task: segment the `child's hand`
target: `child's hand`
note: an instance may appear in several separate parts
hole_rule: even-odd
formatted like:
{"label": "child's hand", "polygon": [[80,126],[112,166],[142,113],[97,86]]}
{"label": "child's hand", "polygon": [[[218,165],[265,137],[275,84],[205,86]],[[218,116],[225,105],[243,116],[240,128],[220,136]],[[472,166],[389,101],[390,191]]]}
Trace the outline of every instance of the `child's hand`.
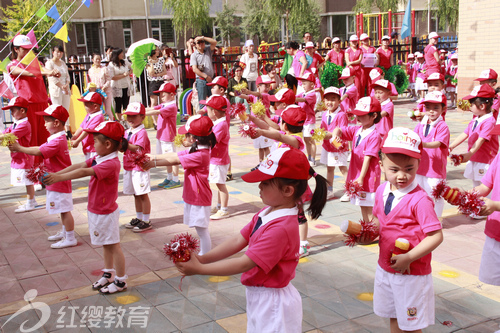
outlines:
{"label": "child's hand", "polygon": [[404,253],[404,254],[397,255],[391,258],[391,268],[403,274],[406,272],[411,273],[410,270],[410,266],[411,262],[410,257],[408,253]]}
{"label": "child's hand", "polygon": [[9,150],[12,152],[17,152],[19,151],[21,146],[18,142],[14,142],[14,143],[8,146]]}
{"label": "child's hand", "polygon": [[51,185],[60,181],[60,176],[54,173],[49,173],[47,176],[43,177],[43,183],[46,185]]}
{"label": "child's hand", "polygon": [[325,138],[323,139],[330,141],[333,137],[332,133],[325,131]]}
{"label": "child's hand", "polygon": [[149,157],[149,161],[145,163],[141,166],[144,171],[147,171],[151,169],[156,167],[156,156],[151,154],[146,154],[147,157]]}
{"label": "child's hand", "polygon": [[185,262],[176,262],[175,264],[179,272],[184,275],[188,276],[196,274],[199,272],[202,265],[197,254],[192,253],[189,261]]}
{"label": "child's hand", "polygon": [[465,153],[460,155],[464,156],[463,157],[462,163],[468,162],[472,156],[473,154],[469,152]]}
{"label": "child's hand", "polygon": [[77,148],[79,144],[80,143],[75,140],[73,140],[72,139],[71,144],[73,148]]}
{"label": "child's hand", "polygon": [[360,177],[353,182],[355,182],[359,184],[361,186],[363,186],[363,178]]}
{"label": "child's hand", "polygon": [[481,197],[480,199],[484,201],[484,205],[481,208],[479,215],[483,216],[487,216],[498,210],[497,203],[497,202],[492,200],[485,197]]}
{"label": "child's hand", "polygon": [[248,95],[250,94],[250,90],[246,89],[248,88],[244,88],[242,89],[241,89],[240,93],[243,94]]}

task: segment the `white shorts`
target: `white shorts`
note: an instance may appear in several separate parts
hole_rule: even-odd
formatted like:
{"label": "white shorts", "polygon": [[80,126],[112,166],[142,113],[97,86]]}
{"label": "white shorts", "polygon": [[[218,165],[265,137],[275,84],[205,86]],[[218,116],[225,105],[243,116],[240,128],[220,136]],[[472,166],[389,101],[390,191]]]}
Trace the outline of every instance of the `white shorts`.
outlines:
{"label": "white shorts", "polygon": [[464,177],[470,179],[474,181],[481,181],[482,178],[486,173],[489,167],[489,164],[483,163],[478,162],[468,161],[464,172]]}
{"label": "white shorts", "polygon": [[295,287],[290,282],[285,288],[272,288],[247,286],[246,289],[247,332],[299,333],[302,332],[302,316],[303,312],[301,296]]}
{"label": "white shorts", "polygon": [[413,82],[411,83],[409,83],[409,88],[410,90],[414,90],[415,88],[415,83]]}
{"label": "white shorts", "polygon": [[85,155],[85,160],[91,159],[92,158],[98,155],[97,154],[96,152],[90,152],[88,153],[83,154]]}
{"label": "white shorts", "polygon": [[493,285],[500,286],[500,243],[494,239],[486,236],[485,243],[483,249],[480,266],[479,273],[479,280],[482,282]]}
{"label": "white shorts", "polygon": [[423,329],[435,323],[435,305],[432,274],[424,275],[411,275],[393,274],[388,272],[377,266],[375,277],[374,288],[373,306],[375,314],[381,317],[388,318],[397,318],[398,325],[401,330],[408,331]]}
{"label": "white shorts", "polygon": [[329,167],[343,166],[347,166],[349,165],[348,158],[348,152],[330,152],[326,151],[322,146],[322,149],[320,159],[320,163],[321,163]]}
{"label": "white shorts", "polygon": [[456,91],[456,87],[446,87],[446,92],[455,92]]}
{"label": "white shorts", "polygon": [[353,204],[359,206],[363,206],[372,207],[374,206],[375,198],[375,192],[362,192],[361,191],[360,196],[356,196],[354,197],[350,200],[351,204]]}
{"label": "white shorts", "polygon": [[72,193],[64,193],[47,190],[46,193],[46,209],[49,214],[57,214],[69,212],[73,211],[73,204]]}
{"label": "white shorts", "polygon": [[229,166],[229,164],[225,165],[218,165],[210,164],[209,171],[209,178],[208,176],[209,183],[221,184],[225,184],[226,182],[226,177],[228,172]]}
{"label": "white shorts", "polygon": [[127,195],[143,195],[151,192],[150,185],[150,171],[144,171],[132,170],[130,171],[124,170],[123,177],[123,193]]}
{"label": "white shorts", "polygon": [[302,130],[303,136],[304,138],[308,137],[312,137],[311,131],[315,129],[316,127],[316,125],[314,124],[305,124],[303,127],[303,132]]}
{"label": "white shorts", "polygon": [[118,207],[115,211],[109,214],[101,215],[103,214],[95,214],[89,211],[87,212],[88,216],[89,233],[91,238],[91,245],[107,245],[116,244],[120,242],[119,220],[119,214],[120,210]]}
{"label": "white shorts", "polygon": [[176,152],[176,148],[173,142],[168,142],[157,139],[156,152],[156,154],[163,154],[171,152]]}
{"label": "white shorts", "polygon": [[435,200],[432,196],[432,192],[433,188],[443,179],[437,178],[431,178],[417,174],[416,177],[417,182],[426,192],[433,200],[435,205],[434,208],[435,212],[438,217],[441,217],[444,207],[445,200],[442,198]]}
{"label": "white shorts", "polygon": [[198,206],[184,203],[184,208],[183,223],[191,227],[197,227],[208,228],[210,220],[211,210],[211,206]]}
{"label": "white shorts", "polygon": [[416,91],[427,90],[427,83],[424,83],[424,80],[421,78],[417,77],[416,80],[415,85],[415,89]]}
{"label": "white shorts", "polygon": [[272,146],[273,142],[273,140],[263,136],[261,136],[253,140],[254,149],[255,148],[259,148],[257,149],[263,148],[267,148]]}
{"label": "white shorts", "polygon": [[28,179],[26,177],[27,170],[25,169],[16,169],[12,168],[11,171],[11,185],[14,186],[21,186],[32,185],[35,184]]}

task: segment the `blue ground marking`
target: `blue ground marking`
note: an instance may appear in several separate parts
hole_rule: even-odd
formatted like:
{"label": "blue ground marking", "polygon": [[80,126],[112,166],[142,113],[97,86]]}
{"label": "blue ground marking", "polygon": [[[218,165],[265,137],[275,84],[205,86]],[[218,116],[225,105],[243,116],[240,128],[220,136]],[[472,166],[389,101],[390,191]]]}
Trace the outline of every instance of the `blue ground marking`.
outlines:
{"label": "blue ground marking", "polygon": [[229,194],[240,194],[243,192],[239,191],[233,191],[229,192]]}
{"label": "blue ground marking", "polygon": [[45,224],[48,226],[54,226],[59,224],[59,222],[50,222]]}
{"label": "blue ground marking", "polygon": [[122,210],[121,211],[120,209],[119,214],[123,214],[127,211]]}
{"label": "blue ground marking", "polygon": [[182,204],[185,202],[182,200],[178,201],[174,201],[174,204]]}

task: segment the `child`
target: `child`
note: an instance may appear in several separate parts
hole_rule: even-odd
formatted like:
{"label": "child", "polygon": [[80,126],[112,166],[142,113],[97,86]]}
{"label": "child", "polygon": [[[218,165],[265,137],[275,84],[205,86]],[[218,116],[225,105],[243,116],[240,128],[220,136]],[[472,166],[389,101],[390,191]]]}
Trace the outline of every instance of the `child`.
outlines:
{"label": "child", "polygon": [[[95,83],[91,82],[87,84],[87,89],[82,95],[83,98],[91,92],[96,92],[101,95],[101,99],[103,100],[107,100],[108,95],[101,89],[97,88],[97,86]],[[112,112],[110,109],[111,117],[107,114],[109,119],[112,120],[113,120]],[[101,111],[103,112],[105,111],[103,105],[101,105]]]}
{"label": "child", "polygon": [[[337,127],[346,127],[348,124],[348,120],[347,115],[340,104],[340,92],[339,88],[333,87],[328,87],[324,93],[324,102],[327,109],[323,114],[320,127],[328,132],[332,132]],[[323,142],[320,162],[327,166],[327,175],[326,179],[328,183],[328,191],[327,198],[330,199],[334,197],[333,186],[335,168],[337,165],[345,178],[347,176],[348,154],[345,150],[341,151],[331,144],[329,140],[325,138]],[[346,193],[341,197],[341,201],[350,201]]]}
{"label": "child", "polygon": [[417,96],[419,96],[421,100],[423,98],[427,89],[427,85],[424,81],[426,77],[426,70],[427,66],[424,61],[424,56],[421,52],[416,52],[417,63],[414,66],[416,75],[415,82],[415,88]]}
{"label": "child", "polygon": [[[450,132],[448,127],[441,115],[446,109],[446,95],[439,91],[428,92],[425,98],[421,103],[424,104],[426,113],[421,122],[418,123],[414,130],[420,137],[423,145],[422,154],[416,176],[417,182],[427,193],[430,197],[434,187],[442,180],[446,178],[446,168],[450,136]],[[444,198],[436,199],[434,207],[437,216],[441,218],[444,207]]]}
{"label": "child", "polygon": [[205,104],[207,108],[208,116],[213,122],[213,132],[217,142],[211,152],[210,160],[209,183],[215,183],[218,189],[217,202],[217,206],[212,208],[210,219],[217,220],[229,217],[228,206],[229,193],[225,184],[230,161],[228,152],[229,148],[229,141],[230,137],[228,124],[226,120],[227,100],[221,96],[213,95],[206,100]]}
{"label": "child", "polygon": [[152,156],[151,161],[143,167],[147,170],[153,167],[181,164],[184,168],[185,172],[184,188],[183,191],[184,209],[183,222],[190,227],[194,227],[200,239],[200,255],[208,252],[211,248],[211,241],[208,227],[210,220],[210,214],[212,198],[212,194],[208,179],[209,175],[210,155],[210,149],[214,148],[216,141],[213,131],[213,123],[209,117],[198,115],[190,117],[185,125],[178,129],[180,134],[186,134],[183,145],[192,149],[182,151],[175,154],[171,153],[158,156]]}
{"label": "child", "polygon": [[367,222],[373,220],[373,206],[375,199],[375,192],[380,183],[381,172],[378,162],[381,137],[376,130],[376,124],[381,120],[381,107],[380,102],[373,97],[363,97],[358,102],[356,106],[351,112],[356,115],[357,120],[362,126],[356,126],[338,127],[334,129],[332,133],[333,139],[336,137],[349,141],[353,141],[353,145],[351,158],[347,177],[347,181],[353,181],[359,184],[363,188],[363,192],[358,196],[352,198],[350,203],[360,206],[363,220]]}
{"label": "child", "polygon": [[[44,160],[44,164],[49,172],[57,172],[71,166],[71,160],[69,155],[68,144],[66,139],[65,124],[69,116],[67,110],[61,106],[51,105],[42,112],[36,112],[37,115],[43,116],[45,122],[45,126],[50,135],[46,142],[39,147],[22,147],[18,142],[10,147],[11,151],[15,151],[36,156],[41,156]],[[51,248],[58,249],[75,246],[78,244],[74,234],[74,220],[71,212],[73,208],[71,181],[69,179],[58,184],[54,184],[43,181],[47,185],[46,202],[46,208],[49,214],[60,214],[63,226],[62,230],[53,235],[48,237],[48,241],[59,241],[51,245]]]}
{"label": "child", "polygon": [[[175,152],[176,148],[173,142],[176,135],[176,123],[178,110],[176,102],[176,87],[172,84],[167,82],[161,85],[158,91],[153,91],[158,94],[159,94],[161,103],[153,108],[155,110],[147,110],[146,115],[159,115],[157,122],[157,136],[156,154],[162,154]],[[177,188],[181,186],[179,179],[179,169],[177,165],[173,166],[167,166],[167,177],[157,186],[167,189]]]}
{"label": "child", "polygon": [[[300,295],[291,282],[295,275],[295,271],[298,261],[299,231],[297,227],[297,217],[300,198],[307,186],[307,179],[312,175],[316,180],[316,188],[309,211],[314,218],[318,218],[326,202],[326,180],[310,168],[307,158],[301,151],[293,148],[279,148],[270,154],[256,170],[241,177],[247,182],[260,182],[259,188],[263,203],[267,206],[254,216],[251,222],[244,227],[239,234],[235,235],[202,256],[194,254],[188,262],[177,262],[176,266],[182,274],[189,275],[197,274],[208,275],[230,275],[242,273],[241,282],[246,286],[247,304],[247,332],[302,332],[302,304]],[[238,257],[226,259],[247,247],[246,253]]]}
{"label": "child", "polygon": [[447,82],[446,91],[449,92],[450,96],[450,103],[451,101],[450,108],[453,108],[452,109],[456,107],[456,84],[451,80],[455,80],[457,79],[458,69],[458,57],[457,53],[456,53],[451,56],[450,61],[451,59],[451,64],[452,65],[447,68],[446,74],[449,78]]}
{"label": "child", "polygon": [[[11,186],[26,186],[27,200],[25,204],[19,206],[15,211],[17,213],[33,211],[37,205],[35,198],[34,184],[30,180],[26,178],[26,173],[33,165],[33,157],[24,153],[16,152],[11,152]],[[17,137],[17,142],[24,147],[29,147],[31,138],[31,125],[28,120],[27,116],[28,108],[28,101],[22,97],[14,97],[9,102],[7,106],[2,108],[2,110],[10,110],[11,115],[14,119],[14,123],[4,131],[4,134],[0,135],[0,141],[4,138],[5,134],[11,133]]]}
{"label": "child", "polygon": [[[390,319],[391,332],[412,331],[420,331],[435,322],[433,284],[431,270],[431,252],[439,246],[443,239],[442,226],[433,209],[432,201],[415,179],[422,152],[422,144],[418,135],[407,128],[392,128],[383,143],[381,165],[387,181],[377,189],[373,213],[376,218],[374,222],[379,228],[379,243],[380,251],[377,270],[375,276],[373,305],[375,315]],[[410,251],[404,254],[394,255],[395,242],[399,237],[409,241]]]}
{"label": "child", "polygon": [[408,56],[408,62],[404,65],[406,65],[406,72],[408,76],[409,84],[408,90],[409,90],[411,95],[410,96],[414,102],[415,100],[416,102],[415,85],[415,66],[414,62],[415,62],[415,55],[410,53]]}
{"label": "child", "polygon": [[[483,70],[478,78],[474,80],[479,82],[480,85],[484,84],[488,84],[489,85],[494,89],[495,89],[497,82],[498,76],[496,72],[492,69],[486,69],[488,70]],[[500,98],[496,95],[493,102],[492,109],[492,113],[495,119],[499,118],[498,117],[498,113],[500,109]]]}
{"label": "child", "polygon": [[471,94],[463,98],[465,100],[470,100],[471,107],[470,108],[473,114],[476,118],[471,121],[465,131],[456,138],[450,146],[450,152],[468,138],[468,153],[462,154],[464,162],[468,162],[464,173],[464,177],[472,180],[473,186],[476,187],[480,185],[480,181],[488,169],[490,164],[498,152],[499,146],[498,136],[491,133],[495,125],[495,120],[491,113],[491,108],[495,92],[489,85],[485,84],[477,86],[472,90]]}
{"label": "child", "polygon": [[302,82],[302,86],[304,90],[304,93],[296,96],[296,101],[301,108],[305,111],[307,117],[303,127],[303,134],[307,155],[309,161],[311,166],[316,166],[316,145],[312,137],[311,131],[315,129],[316,115],[315,117],[316,94],[314,88],[316,79],[314,75],[310,73],[305,73],[303,77],[296,78]]}
{"label": "child", "polygon": [[375,82],[374,85],[375,98],[380,102],[382,110],[381,113],[381,121],[376,124],[376,129],[382,138],[393,128],[394,114],[394,105],[390,98],[391,93],[391,89],[390,82],[386,80],[382,79]]}
{"label": "child", "polygon": [[85,118],[80,127],[75,133],[72,139],[72,147],[76,149],[81,141],[82,145],[82,149],[86,160],[87,160],[96,156],[96,151],[94,147],[94,141],[90,132],[84,130],[91,130],[95,129],[98,125],[104,121],[104,117],[100,111],[102,100],[101,96],[96,92],[91,92],[84,97],[78,100],[83,102],[88,115]]}
{"label": "child", "polygon": [[[91,244],[95,246],[103,246],[104,267],[102,276],[99,280],[92,284],[92,288],[104,294],[111,294],[127,290],[125,267],[125,258],[120,245],[119,208],[116,202],[118,195],[118,187],[120,168],[120,162],[118,158],[118,150],[126,150],[126,140],[124,140],[124,128],[119,122],[105,121],[100,124],[94,129],[85,129],[89,134],[93,134],[96,156],[82,163],[76,164],[58,172],[49,174],[44,180],[47,184],[53,184],[58,182],[90,176],[88,199],[88,221]],[[114,281],[111,277],[115,273]]]}
{"label": "child", "polygon": [[126,195],[134,195],[136,214],[136,218],[132,219],[125,227],[135,232],[140,232],[151,229],[150,216],[151,208],[151,204],[148,193],[150,193],[150,175],[149,171],[143,171],[142,166],[134,165],[131,155],[139,150],[145,153],[150,153],[151,149],[148,135],[143,124],[145,117],[145,106],[138,102],[133,102],[128,105],[126,110],[123,114],[127,115],[126,119],[130,127],[125,133],[125,137],[128,142],[127,150],[124,154],[123,161],[124,174],[123,175],[123,193]]}
{"label": "child", "polygon": [[269,117],[265,116],[261,118],[263,120],[272,128],[280,130],[281,116],[282,112],[286,107],[295,103],[296,96],[293,90],[288,88],[282,88],[274,95],[270,95],[269,98],[270,102],[274,102],[275,114],[269,118]]}
{"label": "child", "polygon": [[[355,107],[358,100],[358,91],[356,86],[354,83],[355,78],[350,69],[347,67],[343,69],[342,74],[340,78],[344,83],[344,87],[340,88],[341,100],[341,104],[343,108],[346,113],[350,114]],[[356,119],[349,120],[349,126],[354,126],[356,123]]]}

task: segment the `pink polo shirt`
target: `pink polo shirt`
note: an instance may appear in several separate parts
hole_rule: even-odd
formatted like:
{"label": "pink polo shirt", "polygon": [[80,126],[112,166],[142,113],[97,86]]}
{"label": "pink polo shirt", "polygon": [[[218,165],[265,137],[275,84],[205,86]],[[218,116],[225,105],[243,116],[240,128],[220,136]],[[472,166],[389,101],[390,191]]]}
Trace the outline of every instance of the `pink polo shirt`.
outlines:
{"label": "pink polo shirt", "polygon": [[344,56],[345,58],[344,50],[340,49],[340,50],[341,51],[337,52],[333,49],[331,49],[327,54],[327,60],[339,66],[344,66]]}
{"label": "pink polo shirt", "polygon": [[[299,229],[297,221],[298,211],[297,207],[281,209],[266,214],[271,207],[267,207],[258,212],[245,227],[240,231],[242,235],[248,243],[248,247],[245,253],[257,266],[243,273],[241,277],[241,283],[247,286],[251,286],[273,288],[281,288],[286,287],[295,276],[295,270],[298,263],[299,257],[298,251],[300,243]],[[253,231],[259,217],[262,219],[262,224],[254,233]]]}
{"label": "pink polo shirt", "polygon": [[[349,60],[352,62],[358,60],[362,55],[363,51],[359,47],[358,49],[354,51],[351,47],[348,47],[345,51],[349,56]],[[355,65],[351,65],[350,67],[352,68],[351,74],[359,74],[360,68],[361,70],[361,65],[359,64]]]}
{"label": "pink polo shirt", "polygon": [[198,206],[210,206],[212,201],[212,194],[208,180],[210,159],[210,152],[208,147],[198,146],[198,151],[191,153],[190,154],[188,149],[177,153],[185,172],[183,190],[183,199],[185,203]]}
{"label": "pink polo shirt", "polygon": [[423,72],[427,70],[427,65],[424,61],[424,63],[421,63],[417,62],[415,66],[416,77],[423,79],[427,78],[426,77],[426,72]]}
{"label": "pink polo shirt", "polygon": [[[147,130],[146,132],[145,128],[142,124],[136,128],[130,128],[125,131],[124,138],[128,138],[129,144],[140,146],[142,151],[146,153],[150,153],[151,151],[150,141],[148,137]],[[124,170],[129,171],[133,170],[138,171],[145,171],[141,167],[133,164],[133,159],[132,161],[131,156],[132,152],[128,150],[124,153],[123,162],[123,166]]]}
{"label": "pink polo shirt", "polygon": [[391,67],[390,60],[393,53],[393,51],[391,47],[388,48],[388,50],[383,50],[382,47],[379,47],[376,51],[376,52],[379,56],[379,66],[383,67],[387,70]]}
{"label": "pink polo shirt", "polygon": [[446,122],[439,117],[434,123],[430,124],[429,130],[427,136],[425,136],[426,125],[419,121],[414,130],[420,137],[423,142],[433,142],[437,141],[441,142],[441,146],[438,148],[423,148],[422,155],[417,173],[418,174],[430,178],[446,179],[446,169],[450,137],[450,132]]}
{"label": "pink polo shirt", "polygon": [[[39,148],[44,160],[43,162],[49,173],[55,173],[72,165],[69,154],[68,145],[65,132],[61,131],[52,135],[47,139],[47,143],[41,145]],[[65,193],[72,193],[71,182],[69,179],[68,181],[59,182],[52,185],[48,185],[46,188],[51,191]]]}
{"label": "pink polo shirt", "polygon": [[[493,135],[491,134],[496,122],[494,118],[490,113],[474,119],[469,123],[464,133],[468,135],[468,152],[479,138],[484,138],[485,140],[481,147],[470,159],[471,161],[490,164],[497,154],[499,149],[498,135]],[[477,118],[479,120],[478,124],[474,131],[472,129]]]}
{"label": "pink polo shirt", "polygon": [[[322,118],[320,127],[331,133],[336,127],[346,127],[348,124],[348,118],[341,105],[333,112],[323,111]],[[326,151],[331,152],[340,152],[337,148],[330,143],[330,140],[324,139],[322,146]]]}
{"label": "pink polo shirt", "polygon": [[[499,161],[500,155],[497,155],[493,161],[491,162],[490,166],[485,175],[481,180],[482,184],[483,184],[492,190],[491,193],[491,200],[496,201],[500,201],[500,172],[499,167],[500,159]],[[485,226],[485,234],[489,237],[494,239],[498,242],[500,242],[500,211],[495,211],[490,215],[488,217]]]}
{"label": "pink polo shirt", "polygon": [[347,94],[348,97],[341,102],[341,104],[346,112],[350,112],[350,111],[355,109],[356,104],[358,100],[358,92],[357,88],[354,83],[349,86],[340,88],[340,92],[341,96]]}
{"label": "pink polo shirt", "polygon": [[230,160],[228,152],[230,135],[228,125],[224,117],[218,119],[214,122],[213,131],[217,139],[217,143],[211,151],[210,164],[215,165],[226,165],[230,164]]}
{"label": "pink polo shirt", "polygon": [[415,74],[414,65],[416,64],[407,63],[406,66],[406,71],[408,75],[409,83],[414,83],[415,81]]}
{"label": "pink polo shirt", "polygon": [[[13,125],[12,125],[3,132],[6,133],[12,133],[18,138],[17,141],[21,146],[25,147],[29,147],[31,138],[32,129],[27,117],[26,117],[19,120],[15,120]],[[33,156],[24,153],[18,152],[11,152],[11,168],[16,169],[30,169],[33,165]]]}
{"label": "pink polo shirt", "polygon": [[[406,238],[410,243],[410,250],[416,246],[425,238],[428,233],[442,229],[441,224],[434,210],[434,204],[432,200],[422,188],[418,185],[412,190],[404,195],[396,205],[393,207],[387,216],[384,211],[385,206],[384,195],[384,191],[390,191],[390,182],[385,182],[376,190],[375,203],[373,210],[374,216],[378,218],[380,225],[380,233],[379,244],[380,250],[378,264],[385,270],[390,273],[398,273],[390,267],[390,261],[395,245],[396,238]],[[427,275],[432,273],[431,265],[432,253],[429,254],[417,260],[413,261],[410,265],[411,275]],[[394,192],[394,196],[398,195]]]}
{"label": "pink polo shirt", "polygon": [[433,45],[427,45],[424,50],[424,56],[425,62],[427,65],[427,76],[431,74],[436,72],[440,73],[441,71],[441,67],[436,59],[434,55],[435,52],[437,52],[437,48]]}
{"label": "pink polo shirt", "polygon": [[299,102],[298,105],[305,111],[306,115],[306,119],[303,125],[314,124],[316,120],[315,116],[315,112],[314,110],[316,102],[316,94],[314,89],[295,96],[298,98],[305,98],[306,102]]}
{"label": "pink polo shirt", "polygon": [[292,137],[293,137],[297,140],[298,144],[298,148],[294,147],[282,142],[278,141],[276,141],[276,148],[287,148],[285,147],[291,148],[295,148],[300,150],[304,150],[305,146],[304,141],[302,135],[302,133],[294,133],[286,134],[286,132],[282,131],[279,132],[283,135],[286,135]]}
{"label": "pink polo shirt", "polygon": [[[118,205],[116,201],[118,197],[118,187],[120,171],[121,167],[117,151],[104,156],[96,156],[90,159],[86,160],[87,167],[92,167],[95,173],[95,175],[90,178],[88,196],[88,211],[95,214],[103,215],[110,214],[118,209]],[[92,165],[95,160],[96,165]]]}
{"label": "pink polo shirt", "polygon": [[157,122],[157,133],[156,138],[161,141],[166,142],[173,142],[176,135],[176,124],[178,108],[175,100],[170,102],[169,102],[158,105],[153,108],[156,110],[160,110],[160,115]]}
{"label": "pink polo shirt", "polygon": [[394,114],[394,105],[390,99],[386,99],[388,100],[381,102],[382,111],[388,112],[388,116],[382,117],[380,121],[376,125],[377,132],[379,133],[382,138],[389,132],[389,130],[393,128]]}
{"label": "pink polo shirt", "polygon": [[[104,121],[104,117],[100,110],[92,114],[88,114],[82,122],[80,128],[85,129],[89,129],[94,130],[100,123]],[[95,152],[93,135],[89,133],[81,142],[82,146],[83,153]]]}
{"label": "pink polo shirt", "polygon": [[347,181],[355,181],[360,175],[365,155],[366,156],[371,156],[369,167],[367,172],[363,181],[363,191],[373,193],[380,186],[381,170],[379,164],[379,152],[381,144],[381,139],[374,125],[372,127],[368,129],[361,135],[361,139],[358,145],[356,147],[356,141],[358,140],[358,136],[362,133],[362,126],[347,126],[341,127],[342,137],[344,140],[353,142],[352,147],[351,159],[348,172]]}
{"label": "pink polo shirt", "polygon": [[[227,106],[226,107],[226,111],[225,118],[228,125],[230,125],[231,116],[230,115],[228,111],[230,109],[231,105],[230,101],[229,100],[225,94],[223,95],[214,94],[211,96],[221,96],[225,98]],[[208,112],[207,111],[206,104],[203,109],[204,113]],[[267,110],[269,110],[269,106],[266,106]],[[270,102],[268,100],[268,102],[270,106]],[[263,101],[264,105],[267,105],[264,103]]]}

